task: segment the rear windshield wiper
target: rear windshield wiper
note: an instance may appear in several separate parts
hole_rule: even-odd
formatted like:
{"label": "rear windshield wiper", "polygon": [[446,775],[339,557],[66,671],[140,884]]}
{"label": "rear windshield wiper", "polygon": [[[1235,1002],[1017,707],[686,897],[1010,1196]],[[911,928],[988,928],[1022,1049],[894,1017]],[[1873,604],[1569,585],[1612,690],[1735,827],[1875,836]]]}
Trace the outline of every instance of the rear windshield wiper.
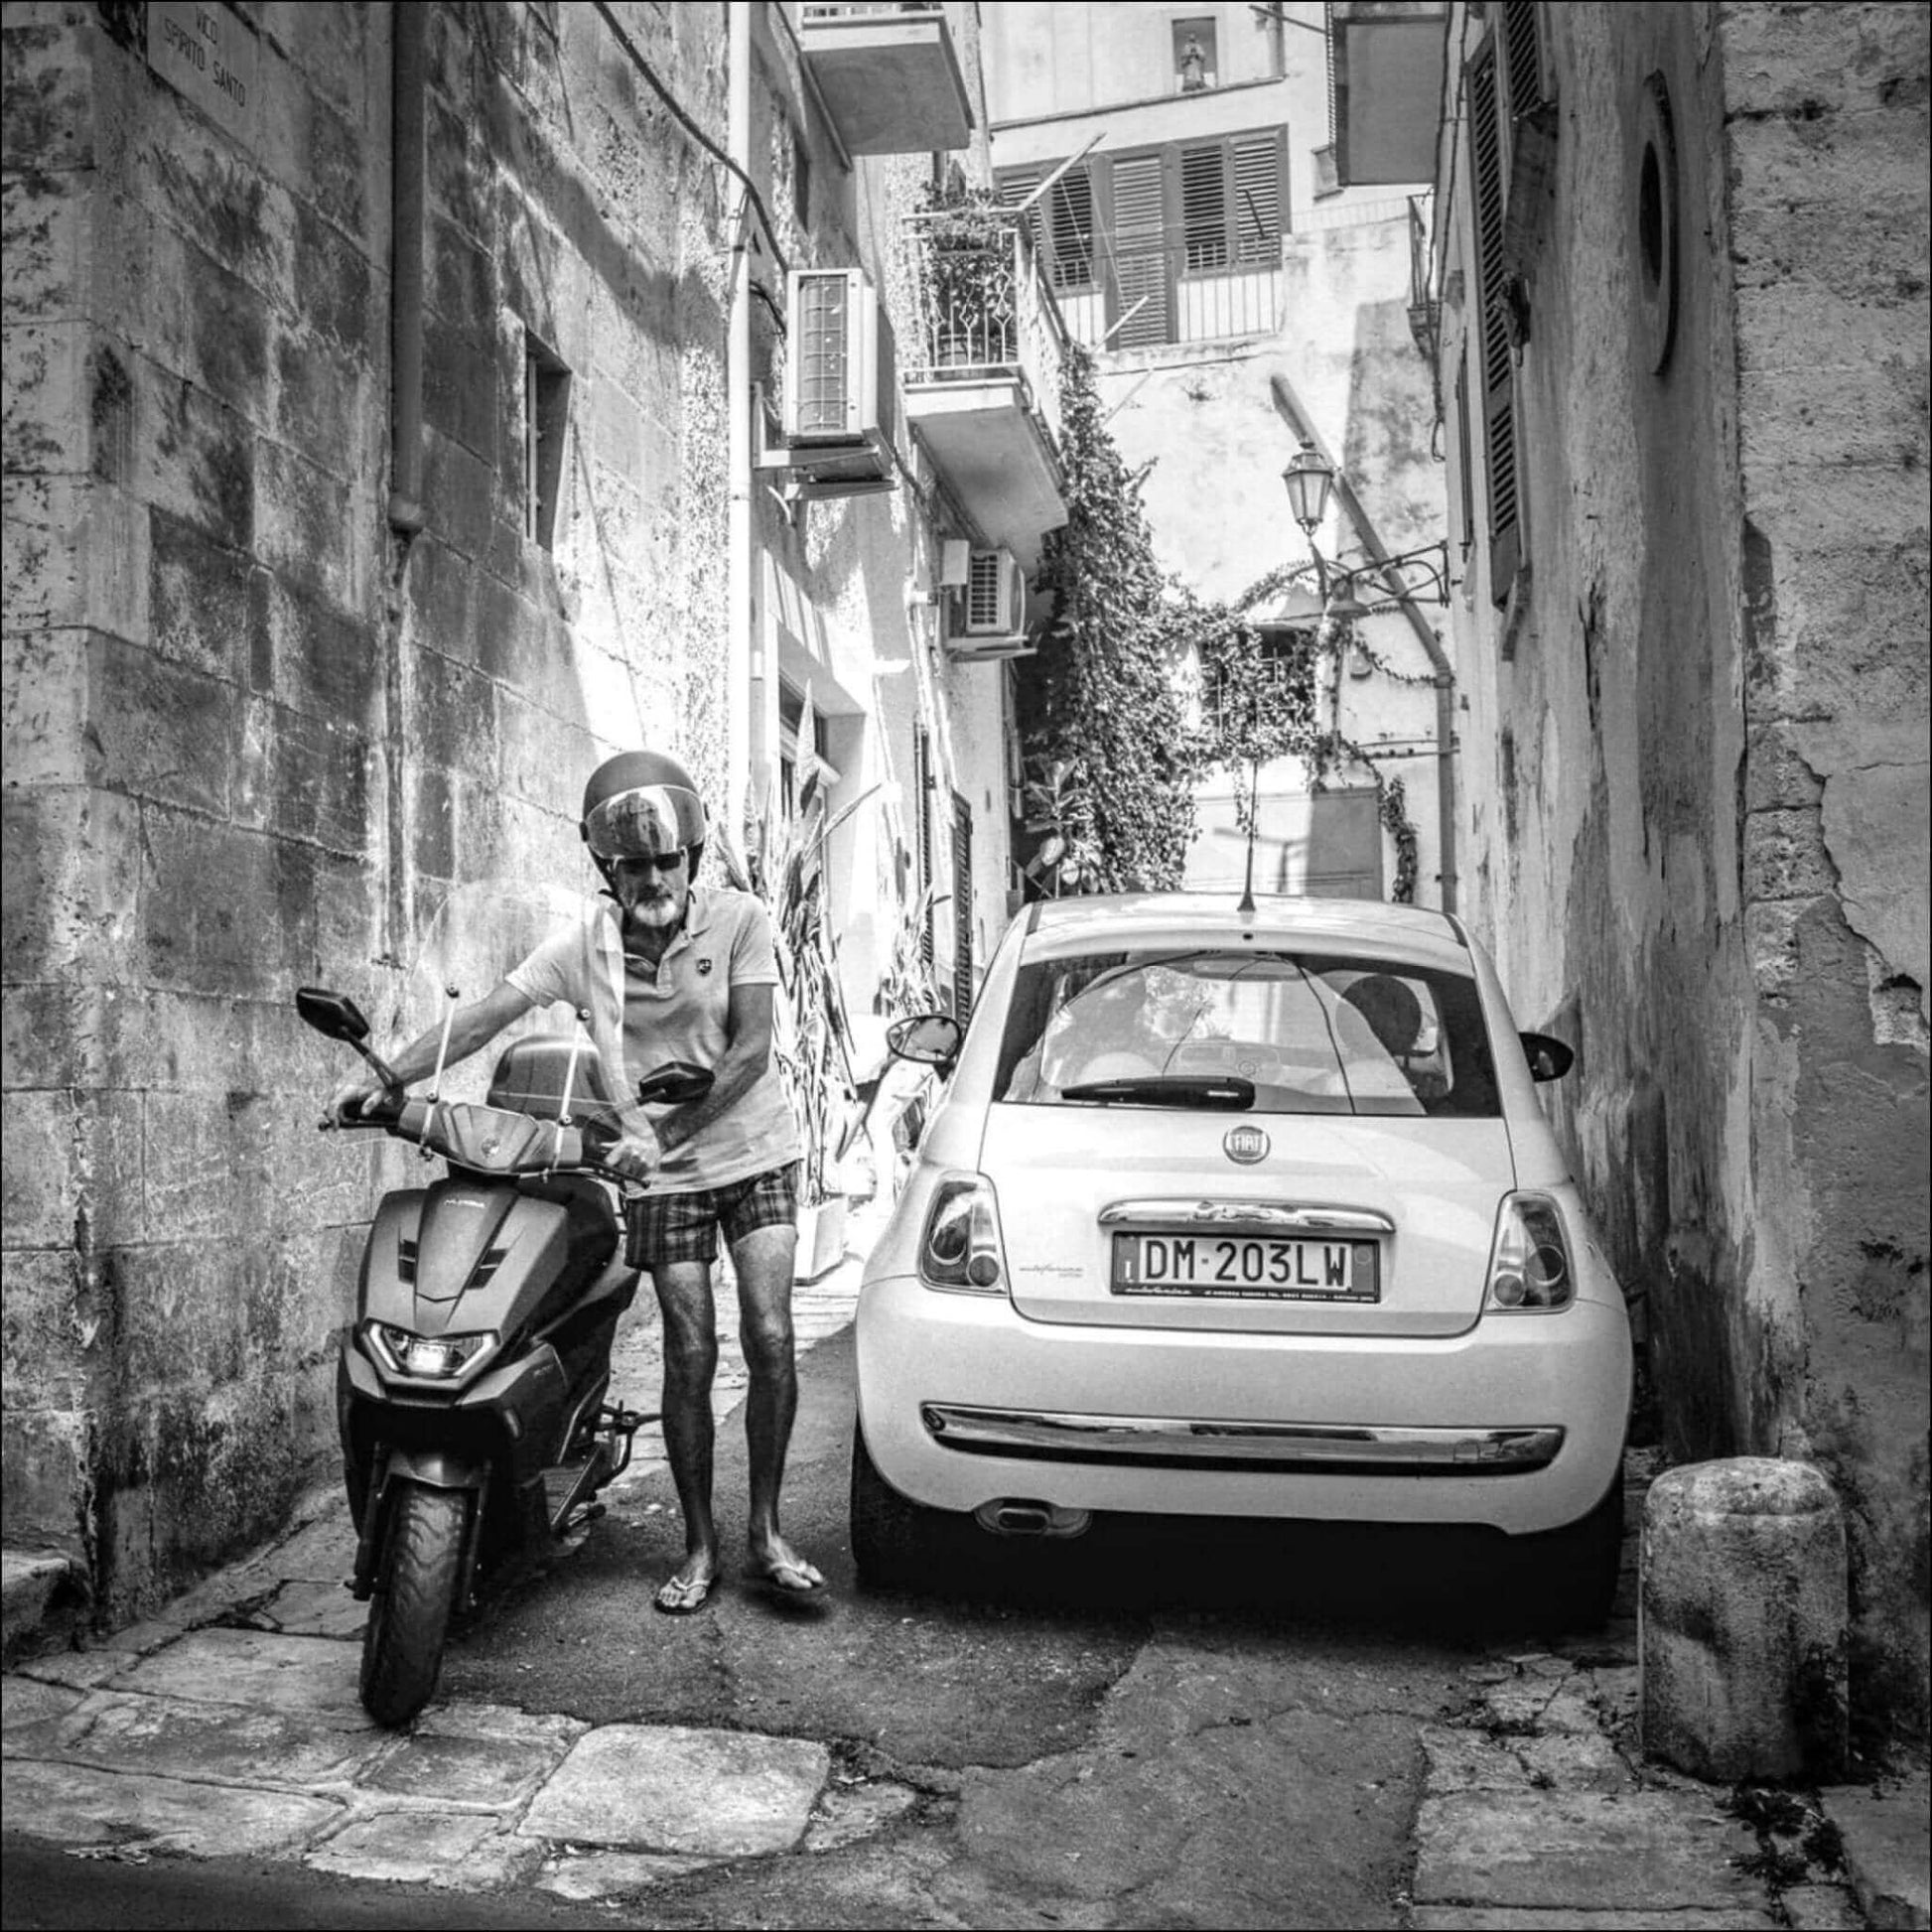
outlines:
{"label": "rear windshield wiper", "polygon": [[1061,1099],[1069,1101],[1138,1102],[1160,1105],[1245,1110],[1253,1106],[1257,1089],[1251,1080],[1240,1076],[1152,1075],[1140,1077],[1118,1078],[1076,1084],[1061,1090]]}

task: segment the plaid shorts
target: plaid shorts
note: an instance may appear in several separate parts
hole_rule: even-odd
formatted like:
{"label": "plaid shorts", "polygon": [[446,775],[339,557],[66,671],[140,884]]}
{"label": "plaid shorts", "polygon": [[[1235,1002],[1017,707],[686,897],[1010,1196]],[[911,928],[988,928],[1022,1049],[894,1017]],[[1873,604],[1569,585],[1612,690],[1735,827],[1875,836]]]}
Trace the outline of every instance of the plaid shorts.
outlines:
{"label": "plaid shorts", "polygon": [[718,1233],[721,1228],[728,1246],[759,1228],[795,1225],[797,1209],[796,1178],[799,1165],[795,1163],[712,1189],[666,1194],[645,1193],[628,1204],[626,1265],[644,1268],[671,1262],[714,1262],[718,1255]]}

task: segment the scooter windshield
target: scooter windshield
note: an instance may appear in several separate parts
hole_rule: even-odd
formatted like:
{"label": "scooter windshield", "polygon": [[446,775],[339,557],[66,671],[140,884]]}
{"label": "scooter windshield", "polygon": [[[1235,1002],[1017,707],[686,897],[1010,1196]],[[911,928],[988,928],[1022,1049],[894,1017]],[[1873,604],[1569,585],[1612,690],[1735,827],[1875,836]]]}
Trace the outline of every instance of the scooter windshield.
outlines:
{"label": "scooter windshield", "polygon": [[[553,933],[582,924],[595,906],[591,894],[493,881],[454,886],[426,908],[411,966],[397,978],[392,1009],[385,1015],[391,1039],[399,1043],[442,1029],[455,1009],[484,997]],[[450,1102],[488,1101],[496,1072],[514,1042],[543,1036],[581,1044],[581,1060],[564,1053],[550,1084],[569,1073],[574,1093],[589,1101],[610,1093],[586,1027],[568,1004],[538,1006],[466,1061],[445,1065],[442,1076],[417,1083],[416,1091]],[[554,1103],[535,1110],[554,1116]]]}

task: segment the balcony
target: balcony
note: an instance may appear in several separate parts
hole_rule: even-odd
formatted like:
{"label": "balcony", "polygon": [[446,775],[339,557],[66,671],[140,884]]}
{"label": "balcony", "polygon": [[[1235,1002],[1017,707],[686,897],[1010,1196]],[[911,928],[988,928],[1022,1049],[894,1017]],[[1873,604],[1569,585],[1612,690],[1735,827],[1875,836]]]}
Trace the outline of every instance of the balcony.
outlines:
{"label": "balcony", "polygon": [[1218,237],[1202,242],[1110,243],[1098,236],[1098,246],[1064,247],[1054,266],[1054,296],[1070,337],[1088,347],[1109,351],[1276,335],[1282,326],[1283,281],[1280,240],[1271,235],[1232,245]]}
{"label": "balcony", "polygon": [[1338,182],[1343,186],[1429,184],[1435,180],[1437,136],[1441,120],[1449,7],[1440,0],[1338,0],[1329,8],[1331,128]]}
{"label": "balcony", "polygon": [[905,217],[914,261],[915,323],[900,370],[906,411],[948,489],[988,543],[1009,549],[1031,577],[1037,568],[1043,534],[1066,521],[1058,449],[1061,366],[1067,338],[1059,312],[1038,270],[1022,215],[995,207],[932,210]]}
{"label": "balcony", "polygon": [[805,66],[847,152],[853,155],[902,154],[966,148],[974,119],[942,5],[811,4],[800,9],[800,47]]}

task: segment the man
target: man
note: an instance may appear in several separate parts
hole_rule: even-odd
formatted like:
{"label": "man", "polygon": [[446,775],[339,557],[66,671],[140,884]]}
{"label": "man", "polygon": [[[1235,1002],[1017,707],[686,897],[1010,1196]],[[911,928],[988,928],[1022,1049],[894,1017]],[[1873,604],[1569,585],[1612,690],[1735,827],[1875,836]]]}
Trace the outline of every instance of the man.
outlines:
{"label": "man", "polygon": [[[535,1005],[561,1000],[586,1013],[605,1067],[622,1070],[625,1090],[661,1063],[680,1059],[712,1068],[715,1082],[702,1100],[658,1108],[627,1107],[608,1164],[650,1187],[632,1206],[632,1256],[650,1270],[662,1314],[665,1444],[686,1527],[686,1560],[652,1598],[666,1615],[704,1608],[722,1573],[712,1502],[715,1431],[709,1397],[718,1359],[712,1274],[721,1229],[734,1262],[749,1379],[746,1426],[750,1455],[749,1559],[751,1575],[796,1594],[823,1588],[824,1577],[781,1536],[777,1505],[797,1395],[790,1300],[796,1232],[795,1170],[803,1149],[772,1058],[772,1014],[777,975],[769,918],[755,895],[694,886],[707,828],[703,805],[685,768],[658,753],[629,752],[604,761],[586,785],[580,831],[609,890],[580,920],[556,932],[484,997],[458,1011],[450,1027],[449,1061],[473,1054]],[[405,1083],[433,1070],[442,1030],[432,1028],[393,1061]],[[362,1107],[378,1091],[351,1077],[333,1096],[332,1111]]]}

